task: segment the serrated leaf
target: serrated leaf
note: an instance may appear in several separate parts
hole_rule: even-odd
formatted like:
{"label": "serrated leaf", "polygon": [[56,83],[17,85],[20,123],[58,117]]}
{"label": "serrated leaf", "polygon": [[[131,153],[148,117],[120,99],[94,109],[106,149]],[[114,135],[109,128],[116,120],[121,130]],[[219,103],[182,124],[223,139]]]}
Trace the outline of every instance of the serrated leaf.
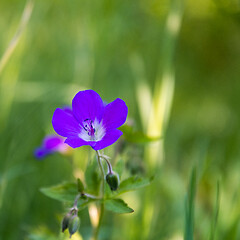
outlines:
{"label": "serrated leaf", "polygon": [[138,131],[134,131],[132,126],[126,125],[123,126],[119,128],[123,133],[123,135],[128,142],[135,143],[149,143],[155,141],[157,141],[161,139],[161,136],[157,137],[154,137],[148,136],[142,132]]}
{"label": "serrated leaf", "polygon": [[122,194],[122,193],[135,190],[149,185],[153,179],[153,177],[148,178],[144,178],[136,176],[133,176],[126,179],[121,182],[117,191],[117,195]]}
{"label": "serrated leaf", "polygon": [[77,191],[77,187],[76,183],[67,182],[61,184],[49,187],[41,188],[40,191],[47,196],[56,200],[63,201],[74,201],[78,193]]}
{"label": "serrated leaf", "polygon": [[[43,188],[40,189],[41,192],[47,196],[53,199],[58,200],[64,202],[66,202],[69,208],[72,207],[73,204],[76,198],[79,194],[77,190],[77,184],[69,182],[68,182],[66,183],[65,183],[49,187]],[[89,196],[86,197],[82,196],[78,199],[78,203],[77,205],[79,210],[83,209],[91,202],[99,200],[97,198],[93,198]]]}
{"label": "serrated leaf", "polygon": [[135,211],[127,205],[122,199],[109,199],[105,201],[105,205],[106,209],[115,213],[131,213]]}

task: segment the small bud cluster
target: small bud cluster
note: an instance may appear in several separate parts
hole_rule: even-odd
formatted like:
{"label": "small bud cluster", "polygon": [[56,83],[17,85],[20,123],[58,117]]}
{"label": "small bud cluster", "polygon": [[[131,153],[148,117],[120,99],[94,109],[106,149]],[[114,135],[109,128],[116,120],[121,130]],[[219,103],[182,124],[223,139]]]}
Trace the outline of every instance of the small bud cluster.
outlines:
{"label": "small bud cluster", "polygon": [[72,235],[77,232],[80,226],[80,218],[78,216],[78,209],[75,207],[74,207],[65,215],[62,221],[62,232],[64,232],[67,228],[68,230],[70,235],[70,239]]}
{"label": "small bud cluster", "polygon": [[[84,192],[84,186],[80,179],[77,179],[77,184],[78,194],[75,199],[73,207],[70,210],[64,217],[62,221],[62,232],[64,232],[67,228],[68,230],[71,238],[72,235],[77,232],[80,226],[80,219],[78,216],[78,210],[77,206],[79,198],[83,199],[87,199],[88,197],[92,199],[102,199]],[[103,155],[100,155],[98,152],[98,156],[105,160],[107,164],[108,168],[108,172],[106,176],[103,170],[103,177],[105,175],[105,178],[105,179],[107,183],[112,191],[116,191],[118,189],[120,181],[119,179],[119,175],[115,172],[112,169],[111,163],[109,161],[107,156]]]}

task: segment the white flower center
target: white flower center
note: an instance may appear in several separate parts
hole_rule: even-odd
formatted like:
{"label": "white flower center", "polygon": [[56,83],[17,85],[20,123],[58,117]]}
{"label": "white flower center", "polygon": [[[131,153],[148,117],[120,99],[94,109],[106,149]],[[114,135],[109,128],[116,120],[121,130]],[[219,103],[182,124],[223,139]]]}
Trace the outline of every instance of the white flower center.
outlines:
{"label": "white flower center", "polygon": [[98,141],[102,140],[102,139],[105,135],[106,131],[102,124],[102,122],[99,122],[96,118],[93,123],[91,119],[88,119],[84,120],[81,126],[82,127],[81,132],[77,136],[85,141]]}

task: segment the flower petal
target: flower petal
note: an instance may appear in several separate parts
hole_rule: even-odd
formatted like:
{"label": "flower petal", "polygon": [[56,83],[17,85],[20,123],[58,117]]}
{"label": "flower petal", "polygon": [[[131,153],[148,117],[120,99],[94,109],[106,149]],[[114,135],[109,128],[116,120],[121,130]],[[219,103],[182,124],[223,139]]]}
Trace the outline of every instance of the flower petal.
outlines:
{"label": "flower petal", "polygon": [[45,149],[52,151],[56,150],[62,143],[63,145],[64,140],[63,138],[57,135],[49,135],[45,137],[43,141],[43,145]]}
{"label": "flower petal", "polygon": [[128,112],[128,108],[124,101],[118,98],[117,99],[107,105],[104,110],[103,119],[103,125],[104,125],[106,129],[110,129],[117,128],[124,124],[126,120]]}
{"label": "flower petal", "polygon": [[62,109],[62,110],[71,115],[73,115],[73,114],[72,110],[70,106],[64,106]]}
{"label": "flower petal", "polygon": [[85,145],[95,146],[96,142],[90,141],[86,141],[78,137],[70,137],[66,139],[65,142],[67,144],[71,147],[73,148],[77,148],[82,146]]}
{"label": "flower petal", "polygon": [[59,108],[57,108],[53,114],[52,123],[54,130],[60,135],[65,137],[74,136],[80,133],[81,129],[80,125],[74,117],[74,116],[67,113],[63,110]]}
{"label": "flower petal", "polygon": [[108,131],[101,141],[97,142],[95,146],[93,146],[91,147],[95,150],[100,150],[111,145],[117,141],[122,134],[122,132],[120,130],[116,129],[111,129],[113,130]]}
{"label": "flower petal", "polygon": [[39,147],[34,150],[34,155],[37,159],[38,160],[43,160],[49,153],[49,151],[42,147]]}
{"label": "flower petal", "polygon": [[81,124],[84,120],[89,119],[93,121],[96,119],[101,120],[103,115],[104,107],[103,102],[100,96],[95,91],[91,90],[84,90],[86,91],[81,91],[77,93],[72,102],[72,109],[74,115]]}

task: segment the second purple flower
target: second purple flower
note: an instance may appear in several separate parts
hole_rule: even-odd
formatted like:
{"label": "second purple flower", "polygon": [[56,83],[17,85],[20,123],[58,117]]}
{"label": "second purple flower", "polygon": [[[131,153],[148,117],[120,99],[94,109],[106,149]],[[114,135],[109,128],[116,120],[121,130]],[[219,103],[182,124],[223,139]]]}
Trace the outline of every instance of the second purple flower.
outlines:
{"label": "second purple flower", "polygon": [[100,96],[95,91],[91,90],[85,90],[77,93],[72,102],[72,112],[63,110],[59,108],[56,109],[53,115],[52,124],[55,131],[60,135],[67,138],[64,142],[73,148],[76,148],[85,145],[89,145],[95,150],[100,150],[112,144],[118,140],[122,133],[118,128],[125,123],[128,113],[128,109],[124,101],[118,98],[112,102],[106,105],[103,102]]}

